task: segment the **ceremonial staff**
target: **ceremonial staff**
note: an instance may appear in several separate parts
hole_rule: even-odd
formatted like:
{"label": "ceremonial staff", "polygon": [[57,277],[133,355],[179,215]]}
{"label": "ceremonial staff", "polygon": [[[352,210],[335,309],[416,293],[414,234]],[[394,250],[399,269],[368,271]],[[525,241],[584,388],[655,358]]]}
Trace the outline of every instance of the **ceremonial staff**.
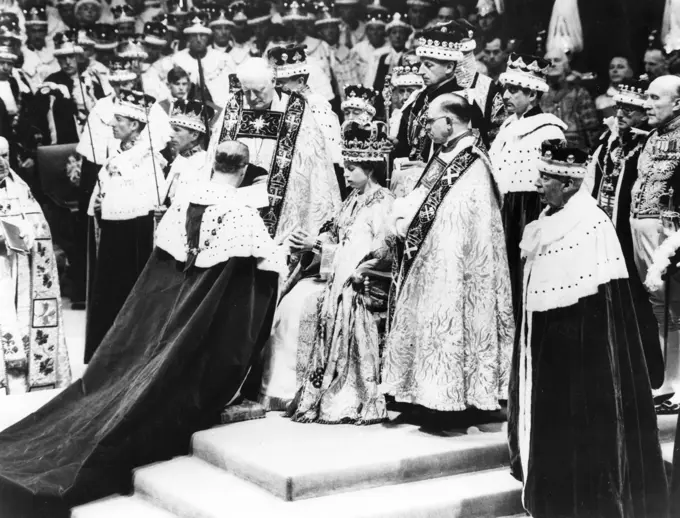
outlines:
{"label": "ceremonial staff", "polygon": [[[198,67],[200,88],[201,94],[201,100],[205,108],[207,106],[205,89],[206,89],[205,79],[204,74],[204,70],[202,64],[200,56],[196,56]],[[209,146],[210,140],[210,129],[209,118],[206,109],[203,110],[203,115],[206,132],[205,135],[205,142],[206,150]]]}
{"label": "ceremonial staff", "polygon": [[[385,77],[384,87],[381,93],[383,98],[385,118],[385,124],[388,138],[390,135],[390,127],[391,109],[393,88],[392,83],[392,78],[391,74],[387,74]],[[386,176],[386,185],[389,189],[391,185],[391,179],[392,173],[391,169],[390,152],[385,152]]]}
{"label": "ceremonial staff", "polygon": [[[83,86],[82,75],[79,70],[77,76],[78,78],[79,86],[85,109],[86,122],[85,124],[87,128],[90,140],[90,144],[92,151],[92,160],[94,164],[97,164],[93,136],[91,131],[91,127],[89,117],[90,111],[87,106],[84,87]],[[101,194],[101,184],[98,172],[97,174],[96,182]],[[81,178],[82,181],[82,175]]]}

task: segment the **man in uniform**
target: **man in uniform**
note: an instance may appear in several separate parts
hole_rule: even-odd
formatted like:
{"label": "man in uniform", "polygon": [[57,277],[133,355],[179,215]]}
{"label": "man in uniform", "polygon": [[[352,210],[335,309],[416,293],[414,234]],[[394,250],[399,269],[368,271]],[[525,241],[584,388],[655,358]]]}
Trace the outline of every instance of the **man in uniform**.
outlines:
{"label": "man in uniform", "polygon": [[335,214],[341,203],[339,190],[331,158],[325,150],[326,146],[322,132],[315,121],[308,104],[300,94],[294,92],[288,93],[277,91],[274,71],[265,59],[253,58],[248,64],[239,68],[237,74],[243,89],[233,93],[215,126],[208,154],[208,163],[212,162],[218,144],[226,140],[240,140],[250,148],[250,164],[264,168],[269,174],[267,185],[270,203],[263,216],[270,233],[281,244],[294,231],[299,229],[311,233],[318,232],[322,225]]}
{"label": "man in uniform", "polygon": [[[635,263],[641,279],[646,279],[655,251],[668,235],[677,232],[677,218],[666,219],[666,212],[678,211],[680,204],[680,155],[677,150],[680,137],[680,78],[668,75],[657,78],[649,86],[647,99],[644,104],[650,126],[654,128],[643,147],[638,162],[638,177],[632,188],[631,217],[630,222]],[[668,278],[664,287],[650,294],[650,299],[659,327],[659,339],[662,351],[666,351],[664,383],[656,392],[657,411],[665,413],[678,413],[680,409],[680,275],[676,273]],[[672,228],[664,228],[664,219],[670,224]]]}
{"label": "man in uniform", "polygon": [[[644,108],[647,97],[648,81],[632,82],[628,81],[619,85],[617,93],[614,97],[616,104],[616,126],[604,133],[589,165],[589,180],[593,180],[592,185],[592,192],[599,205],[611,219],[616,229],[629,275],[629,281],[651,382],[653,388],[659,388],[663,381],[663,359],[659,342],[658,326],[649,299],[649,295],[643,285],[644,279],[640,278],[635,264],[630,220],[631,198],[632,187],[638,177],[638,160],[648,134],[648,118]],[[590,184],[584,187],[590,191]]]}

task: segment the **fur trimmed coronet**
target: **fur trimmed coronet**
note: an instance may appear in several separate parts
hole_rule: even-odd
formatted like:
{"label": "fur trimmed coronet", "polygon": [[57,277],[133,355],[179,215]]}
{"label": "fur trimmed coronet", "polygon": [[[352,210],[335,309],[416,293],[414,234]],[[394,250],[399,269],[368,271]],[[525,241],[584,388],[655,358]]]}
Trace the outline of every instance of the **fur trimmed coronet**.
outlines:
{"label": "fur trimmed coronet", "polygon": [[280,79],[284,78],[288,78],[309,73],[306,61],[306,45],[290,44],[292,45],[274,47],[268,51],[268,56],[269,60],[276,72],[276,77]]}
{"label": "fur trimmed coronet", "polygon": [[212,107],[196,100],[176,100],[173,104],[170,115],[170,124],[182,127],[202,133],[206,133],[206,127],[205,123],[206,119],[209,121],[214,117],[215,111]]}
{"label": "fur trimmed coronet", "polygon": [[632,106],[638,108],[643,108],[648,98],[647,92],[650,82],[641,80],[640,81],[623,83],[619,85],[616,93],[613,98],[616,103]]}
{"label": "fur trimmed coronet", "polygon": [[463,58],[463,53],[471,52],[477,47],[472,33],[455,22],[447,22],[449,23],[439,25],[424,32],[419,41],[420,46],[416,47],[416,53],[418,57],[435,59],[441,61],[461,61]]}
{"label": "fur trimmed coronet", "polygon": [[114,114],[144,123],[148,122],[148,113],[151,107],[156,101],[154,97],[139,91],[125,89],[121,89],[119,94],[114,103]]}
{"label": "fur trimmed coronet", "polygon": [[413,66],[397,66],[392,69],[392,77],[391,84],[395,87],[403,87],[416,86],[420,87],[424,86],[423,78],[419,71],[419,66],[415,65]]}
{"label": "fur trimmed coronet", "polygon": [[538,167],[539,172],[554,175],[580,179],[586,178],[587,170],[588,153],[582,149],[564,146],[564,142],[559,140],[552,140],[543,142]]}
{"label": "fur trimmed coronet", "polygon": [[509,57],[506,71],[499,78],[499,82],[504,86],[508,84],[538,92],[547,92],[549,89],[546,79],[547,71],[550,65],[547,61],[537,56],[529,55],[523,55],[514,53]]}
{"label": "fur trimmed coronet", "polygon": [[378,92],[362,85],[347,85],[344,90],[345,98],[341,105],[341,109],[343,110],[347,108],[358,108],[368,113],[374,117],[376,113],[375,104]]}
{"label": "fur trimmed coronet", "polygon": [[68,30],[70,31],[59,32],[53,38],[55,49],[52,53],[56,56],[66,56],[79,55],[84,53],[83,48],[77,44],[78,33],[74,30]]}

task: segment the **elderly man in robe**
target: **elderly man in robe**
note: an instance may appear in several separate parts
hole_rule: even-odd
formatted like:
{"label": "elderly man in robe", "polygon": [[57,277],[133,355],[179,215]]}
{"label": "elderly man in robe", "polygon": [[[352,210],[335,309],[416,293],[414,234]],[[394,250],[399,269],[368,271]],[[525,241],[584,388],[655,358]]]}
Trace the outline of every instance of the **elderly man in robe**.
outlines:
{"label": "elderly man in robe", "polygon": [[534,518],[626,518],[667,517],[667,485],[647,369],[628,282],[626,265],[613,223],[581,183],[586,174],[587,153],[576,148],[564,148],[561,141],[547,141],[542,148],[537,189],[543,203],[547,205],[538,219],[526,226],[521,244],[524,257],[524,296],[520,323],[516,336],[508,409],[512,475],[523,482],[522,504]]}
{"label": "elderly man in robe", "polygon": [[71,379],[71,373],[64,331],[59,280],[49,227],[39,206],[25,182],[10,169],[6,156],[9,152],[8,142],[0,136],[0,381],[0,391],[10,395],[22,393],[36,389],[67,386]]}
{"label": "elderly man in robe", "polygon": [[514,330],[509,272],[499,203],[491,171],[491,166],[478,134],[469,130],[473,107],[465,98],[457,94],[444,94],[429,105],[424,123],[431,139],[439,146],[413,191],[394,204],[395,230],[399,245],[390,298],[391,324],[385,346],[382,389],[397,401],[421,406],[434,411],[462,411],[472,408],[483,411],[500,410],[499,400],[506,399]]}
{"label": "elderly man in robe", "polygon": [[284,92],[277,90],[274,70],[264,58],[254,58],[238,69],[238,78],[243,88],[231,95],[215,126],[208,152],[208,160],[212,162],[218,144],[227,140],[239,140],[249,147],[251,164],[265,169],[268,173],[267,186],[269,205],[263,212],[263,217],[269,231],[277,243],[281,243],[297,229],[315,235],[324,223],[333,217],[341,205],[340,193],[331,157],[327,151],[324,135],[315,120],[310,106],[298,92]]}

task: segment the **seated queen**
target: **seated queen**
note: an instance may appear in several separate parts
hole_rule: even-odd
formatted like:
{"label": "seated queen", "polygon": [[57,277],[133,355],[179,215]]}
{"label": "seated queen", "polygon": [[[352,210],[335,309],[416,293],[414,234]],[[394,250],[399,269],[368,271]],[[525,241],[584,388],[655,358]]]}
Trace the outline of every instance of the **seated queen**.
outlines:
{"label": "seated queen", "polygon": [[[383,396],[378,393],[379,375],[379,321],[374,312],[380,301],[384,303],[387,287],[364,278],[364,258],[371,253],[377,257],[389,255],[385,245],[385,225],[395,197],[384,186],[384,157],[381,150],[387,137],[378,123],[360,123],[352,120],[343,126],[343,154],[347,184],[353,190],[333,220],[324,225],[318,236],[312,236],[302,231],[295,232],[291,238],[291,250],[302,255],[299,266],[287,282],[294,287],[281,300],[266,354],[261,398],[272,409],[284,410],[287,406],[296,421],[310,422],[367,424],[384,420],[387,416]],[[320,262],[322,274],[327,270],[327,281],[311,275]],[[292,406],[288,405],[298,392],[298,396]]]}

